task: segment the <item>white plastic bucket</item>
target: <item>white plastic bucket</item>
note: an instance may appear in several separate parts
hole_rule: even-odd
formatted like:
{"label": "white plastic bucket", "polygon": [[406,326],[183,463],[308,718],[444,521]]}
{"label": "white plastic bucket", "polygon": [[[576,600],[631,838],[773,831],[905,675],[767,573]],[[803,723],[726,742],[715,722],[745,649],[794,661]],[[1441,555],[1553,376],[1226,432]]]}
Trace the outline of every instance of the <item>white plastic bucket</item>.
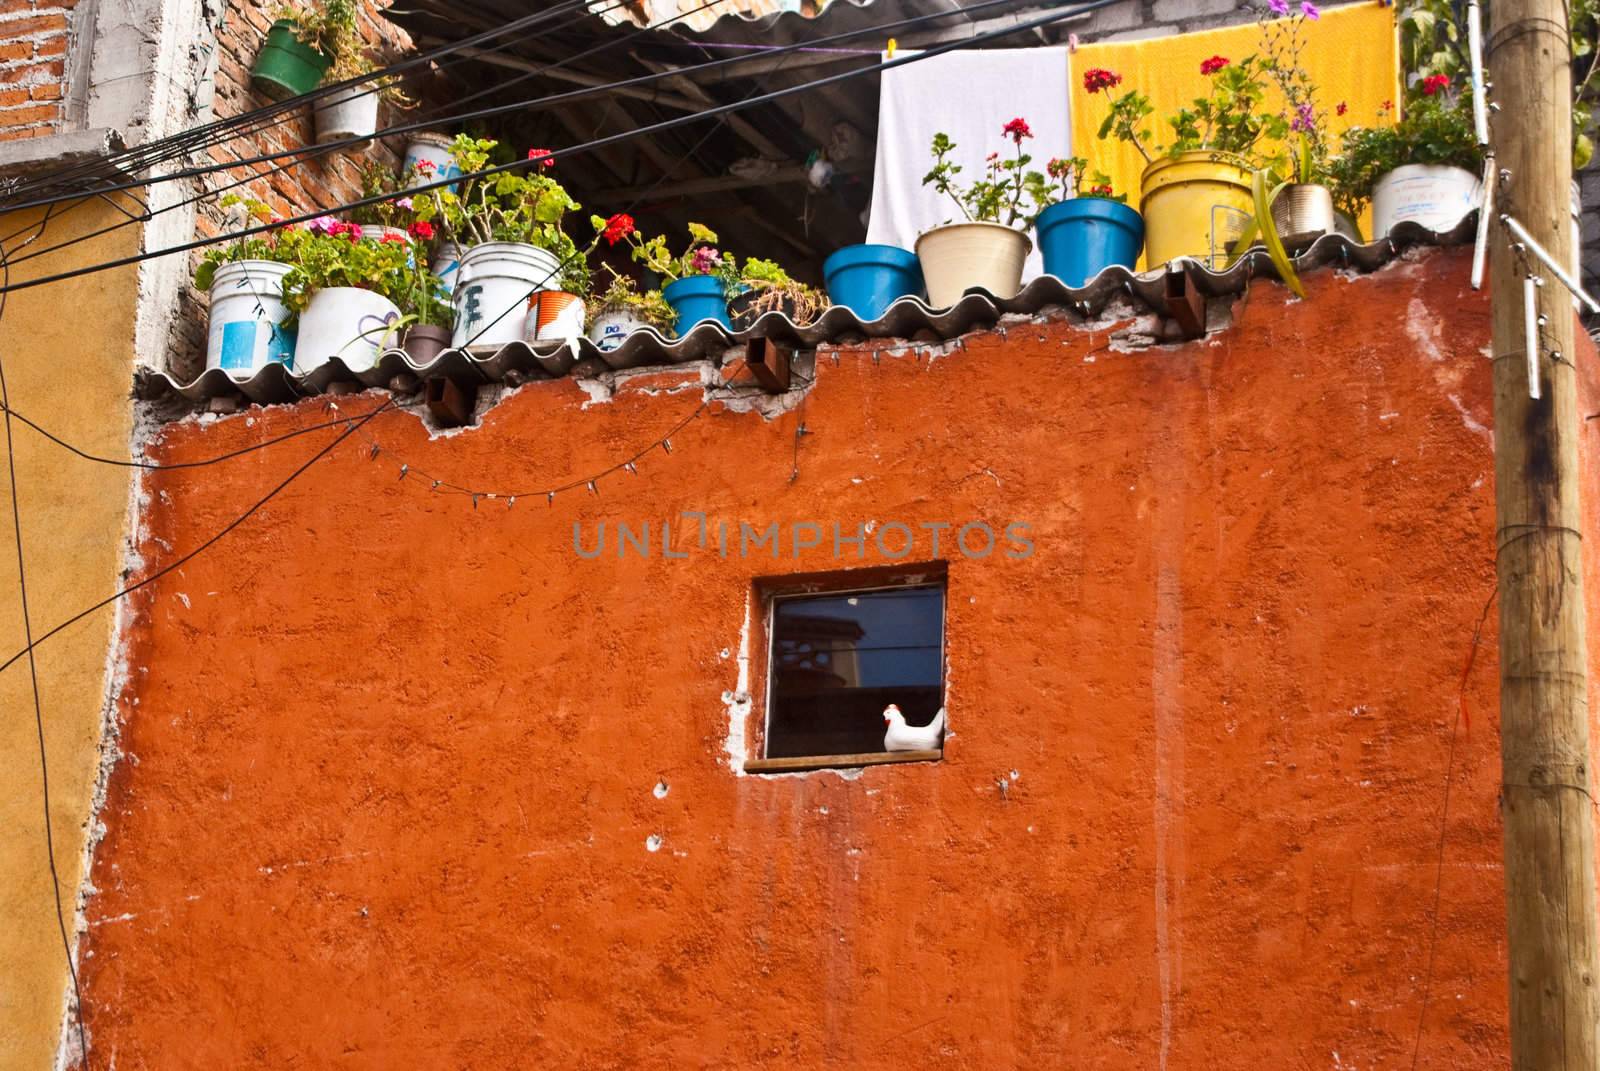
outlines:
{"label": "white plastic bucket", "polygon": [[351,138],[368,139],[348,147],[351,151],[364,148],[377,128],[379,92],[372,83],[362,83],[340,92],[331,94],[315,108],[316,143],[321,144]]}
{"label": "white plastic bucket", "polygon": [[348,287],[332,287],[315,292],[300,319],[295,356],[295,370],[303,375],[337,356],[350,370],[359,372],[371,368],[380,352],[386,347],[396,344],[400,311],[390,300],[370,290]]}
{"label": "white plastic bucket", "polygon": [[477,245],[468,250],[461,260],[453,293],[456,315],[452,346],[497,346],[524,340],[529,296],[557,283],[562,263],[555,255],[541,248],[525,243],[493,242]]}
{"label": "white plastic bucket", "polygon": [[418,163],[426,162],[432,166],[432,175],[414,175],[407,189],[444,179],[455,178],[462,172],[450,153],[451,139],[442,135],[423,133],[412,135],[403,158],[402,174],[409,174]]}
{"label": "white plastic bucket", "polygon": [[245,260],[222,265],[216,270],[210,293],[206,369],[220,368],[239,380],[248,379],[271,362],[292,367],[295,353],[295,331],[281,326],[289,314],[281,299],[281,281],[291,269],[289,265],[263,260]]}
{"label": "white plastic bucket", "polygon": [[528,300],[528,311],[525,319],[524,338],[528,340],[575,340],[583,337],[586,318],[586,304],[580,296],[559,290],[546,290],[535,294]]}
{"label": "white plastic bucket", "polygon": [[957,303],[966,289],[980,286],[999,299],[1010,299],[1019,293],[1024,262],[1033,244],[1023,233],[1002,225],[984,222],[965,222],[938,227],[922,234],[916,242],[915,251],[921,264],[930,306],[937,309],[947,308]]}
{"label": "white plastic bucket", "polygon": [[630,334],[647,326],[645,322],[626,309],[612,309],[599,312],[593,318],[589,332],[589,337],[601,352],[613,352],[619,348]]}
{"label": "white plastic bucket", "polygon": [[453,293],[461,259],[464,253],[463,247],[453,242],[443,242],[434,257],[431,267],[432,273],[439,277],[441,293],[447,298]]}
{"label": "white plastic bucket", "polygon": [[1372,221],[1374,238],[1385,237],[1398,223],[1410,221],[1435,231],[1448,231],[1477,206],[1479,198],[1479,177],[1464,169],[1434,165],[1404,165],[1385,174],[1374,184],[1372,200]]}

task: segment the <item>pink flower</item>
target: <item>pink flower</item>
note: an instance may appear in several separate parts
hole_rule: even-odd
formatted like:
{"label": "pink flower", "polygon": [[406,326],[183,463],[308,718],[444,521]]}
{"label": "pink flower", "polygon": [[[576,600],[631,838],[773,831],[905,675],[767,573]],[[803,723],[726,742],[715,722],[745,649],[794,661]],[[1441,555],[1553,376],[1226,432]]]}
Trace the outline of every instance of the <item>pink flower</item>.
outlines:
{"label": "pink flower", "polygon": [[345,232],[351,241],[354,242],[361,240],[363,236],[363,230],[360,225],[353,223],[349,223]]}
{"label": "pink flower", "polygon": [[413,202],[411,198],[407,197],[397,200],[395,203],[397,207],[403,210],[409,211],[413,209]]}
{"label": "pink flower", "polygon": [[1301,12],[1304,17],[1310,20],[1315,21],[1320,18],[1320,12],[1316,5],[1309,0],[1302,0],[1301,7]]}
{"label": "pink flower", "polygon": [[1269,7],[1273,14],[1280,16],[1287,15],[1289,11],[1287,0],[1269,0]]}
{"label": "pink flower", "polygon": [[695,274],[712,274],[721,263],[721,257],[717,250],[703,246],[696,249],[692,255],[690,264],[691,272]]}
{"label": "pink flower", "polygon": [[1033,138],[1032,132],[1024,118],[1018,117],[1006,123],[1002,131],[1003,135],[1011,137],[1018,146],[1024,138]]}
{"label": "pink flower", "polygon": [[340,221],[330,215],[322,215],[310,220],[306,225],[306,229],[325,234],[333,234],[340,233],[334,229],[340,225]]}
{"label": "pink flower", "polygon": [[1215,54],[1210,58],[1203,61],[1200,66],[1200,73],[1204,76],[1212,75],[1228,66],[1230,62],[1228,59]]}

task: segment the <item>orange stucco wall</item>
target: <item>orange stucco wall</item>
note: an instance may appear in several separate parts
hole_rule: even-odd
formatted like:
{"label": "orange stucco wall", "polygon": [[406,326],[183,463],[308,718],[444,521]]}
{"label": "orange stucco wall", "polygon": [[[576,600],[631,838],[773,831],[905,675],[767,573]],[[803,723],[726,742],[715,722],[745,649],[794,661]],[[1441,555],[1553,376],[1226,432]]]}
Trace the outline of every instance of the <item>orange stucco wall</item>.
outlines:
{"label": "orange stucco wall", "polygon": [[[1422,1006],[1448,744],[1470,638],[1494,581],[1487,301],[1466,289],[1466,255],[1442,252],[1362,279],[1317,273],[1305,304],[1263,284],[1235,307],[1235,325],[1203,342],[1129,354],[1106,349],[1107,333],[1046,322],[973,335],[946,357],[825,351],[804,408],[771,420],[715,404],[639,467],[550,504],[442,496],[358,439],[341,446],[224,543],[144,592],[132,631],[122,747],[94,866],[85,974],[93,1049],[120,1067],[853,1067],[1369,1068],[1409,1062]],[[1027,522],[1036,550],[1029,559],[948,557],[947,695],[952,733],[944,762],[779,778],[735,775],[725,754],[754,577],[837,568],[831,544],[783,560],[723,558],[675,527],[676,558],[578,559],[571,526],[674,520],[687,509],[727,522]],[[1503,1067],[1508,1063],[1492,614],[1466,694],[1472,723],[1459,734],[1422,1067]],[[668,372],[594,402],[571,380],[525,386],[465,433],[431,439],[413,414],[383,414],[373,438],[418,471],[490,490],[553,484],[603,468],[672,427],[700,402],[692,376]],[[152,568],[218,529],[326,441],[319,432],[220,466],[150,476],[146,559]],[[156,452],[172,461],[211,456],[325,417],[319,402],[170,427]]]}

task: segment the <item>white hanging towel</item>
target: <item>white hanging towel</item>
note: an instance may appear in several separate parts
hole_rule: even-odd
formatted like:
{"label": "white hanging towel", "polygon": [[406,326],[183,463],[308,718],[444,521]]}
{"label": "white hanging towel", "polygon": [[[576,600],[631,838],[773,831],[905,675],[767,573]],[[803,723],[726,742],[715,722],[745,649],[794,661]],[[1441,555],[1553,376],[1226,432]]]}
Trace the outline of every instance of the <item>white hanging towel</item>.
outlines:
{"label": "white hanging towel", "polygon": [[[1005,123],[1019,116],[1027,121],[1034,135],[1022,147],[1034,159],[1029,168],[1042,172],[1050,157],[1070,157],[1069,76],[1068,48],[1040,48],[955,51],[882,72],[874,182],[867,242],[913,249],[918,236],[931,227],[964,218],[952,199],[920,183],[934,163],[929,149],[935,133],[945,132],[957,146],[950,158],[963,167],[957,181],[969,181],[985,173],[987,155],[997,151],[1008,157],[1016,148],[1001,132]],[[1024,281],[1043,273],[1036,244],[1024,269]]]}

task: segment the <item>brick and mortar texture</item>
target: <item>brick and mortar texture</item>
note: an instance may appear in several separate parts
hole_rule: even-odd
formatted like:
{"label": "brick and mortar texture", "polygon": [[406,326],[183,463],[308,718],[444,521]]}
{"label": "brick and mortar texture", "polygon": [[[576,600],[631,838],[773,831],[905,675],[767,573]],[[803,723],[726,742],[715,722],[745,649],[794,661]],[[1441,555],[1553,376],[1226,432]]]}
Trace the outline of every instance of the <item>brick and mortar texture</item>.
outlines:
{"label": "brick and mortar texture", "polygon": [[57,132],[62,126],[65,64],[75,0],[0,0],[0,142],[47,135]]}
{"label": "brick and mortar texture", "polygon": [[[676,426],[704,397],[697,368],[643,373],[616,387],[557,379],[518,388],[461,433],[433,436],[414,412],[389,412],[340,445],[223,545],[133,596],[123,657],[137,669],[116,701],[125,758],[113,769],[87,911],[83,984],[96,1067],[293,1067],[1119,1068],[1409,1067],[1421,1021],[1421,1068],[1508,1067],[1494,616],[1463,684],[1472,638],[1496,579],[1488,296],[1467,289],[1468,250],[1422,254],[1367,277],[1314,272],[1304,303],[1263,281],[1234,306],[1232,325],[1199,341],[1124,353],[1112,344],[1125,322],[1016,321],[937,350],[897,342],[823,349],[803,406],[765,416],[717,402],[638,467],[547,503],[434,494],[418,472],[488,490],[558,484],[601,471]],[[730,523],[1029,523],[1034,555],[967,560],[946,544],[948,742],[942,763],[771,778],[736,773],[761,729],[764,677],[756,578],[882,564],[877,547],[723,558],[679,519],[690,509]],[[146,474],[142,564],[151,571],[230,519],[317,449],[309,438],[225,466]],[[151,446],[154,461],[195,462],[325,419],[325,400],[167,426]],[[615,555],[617,523],[651,524],[652,555]],[[1595,499],[1600,423],[1582,439],[1582,495]],[[588,547],[604,522],[610,551],[589,562],[573,552],[575,523]],[[1583,346],[1581,407],[1597,408],[1592,347]],[[376,394],[338,399],[346,414],[376,407]],[[673,522],[674,560],[660,549],[660,522]],[[931,559],[925,535],[906,564]]]}

